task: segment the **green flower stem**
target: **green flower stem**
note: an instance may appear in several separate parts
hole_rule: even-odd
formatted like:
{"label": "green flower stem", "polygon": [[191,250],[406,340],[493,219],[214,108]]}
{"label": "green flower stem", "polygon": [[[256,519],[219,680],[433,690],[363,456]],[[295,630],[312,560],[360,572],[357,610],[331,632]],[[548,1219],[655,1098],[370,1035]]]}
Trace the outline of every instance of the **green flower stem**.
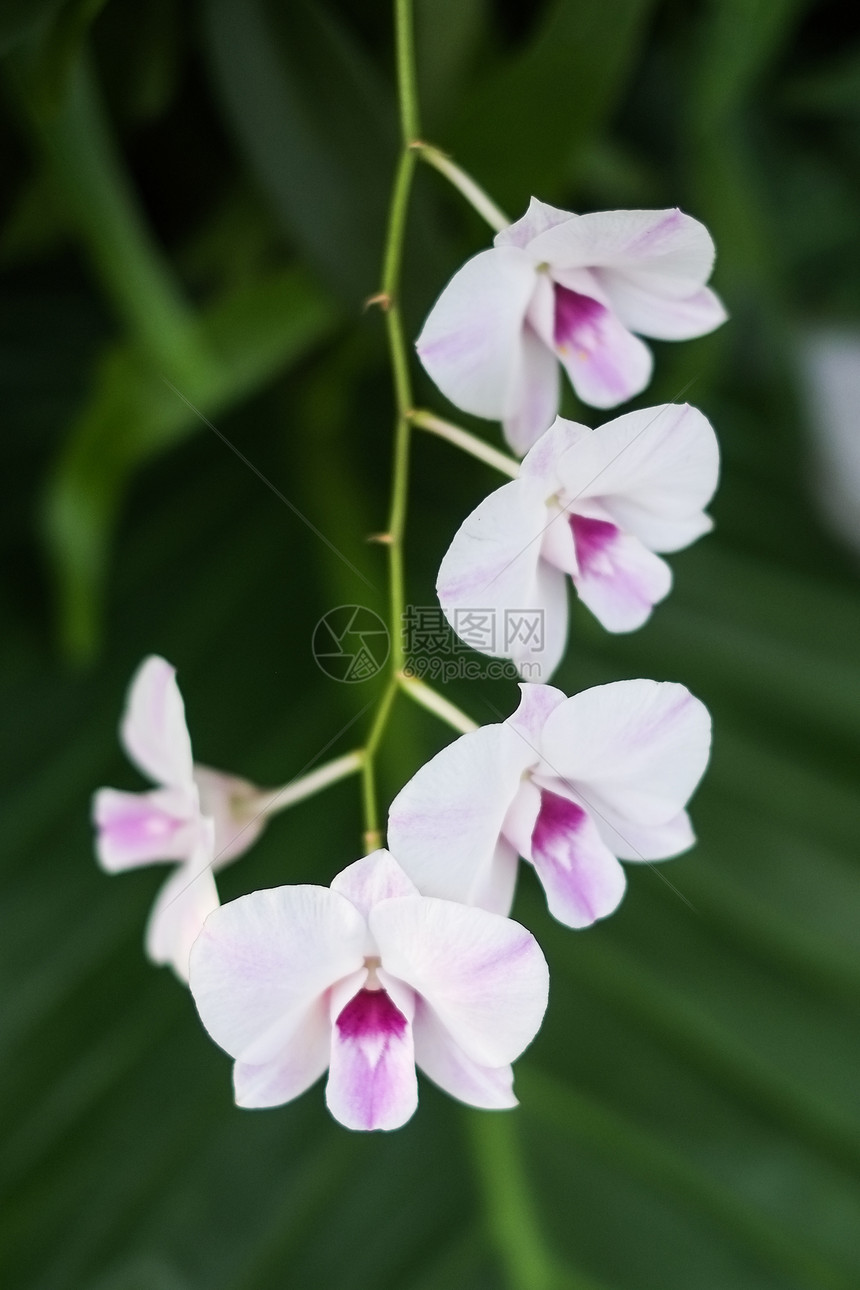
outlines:
{"label": "green flower stem", "polygon": [[364,749],[365,758],[374,754],[380,742],[386,726],[389,713],[398,689],[397,676],[389,680],[376,712],[370,734]]}
{"label": "green flower stem", "polygon": [[376,299],[385,312],[396,407],[391,499],[386,542],[389,552],[391,660],[390,681],[380,701],[364,752],[363,791],[365,846],[370,849],[381,844],[375,789],[374,756],[387,724],[405,661],[401,627],[405,602],[403,552],[407,504],[412,400],[408,353],[398,300],[408,208],[417,155],[410,145],[417,138],[419,123],[411,0],[394,0],[398,95],[403,145],[392,190],[380,292]]}
{"label": "green flower stem", "polygon": [[391,662],[393,674],[401,671],[405,662],[401,625],[403,619],[404,597],[403,544],[407,506],[412,400],[408,353],[400,313],[398,295],[408,200],[415,168],[415,154],[407,148],[402,154],[394,185],[381,293],[385,303],[387,329],[397,409],[391,503],[388,526],[390,573]]}
{"label": "green flower stem", "polygon": [[206,347],[201,343],[193,312],[189,309],[147,228],[111,133],[88,59],[83,57],[70,75],[64,100],[56,110],[39,94],[34,73],[19,62],[16,68],[19,95],[53,177],[68,202],[81,237],[102,284],[129,330],[155,364],[195,397],[206,383],[212,365]]}
{"label": "green flower stem", "polygon": [[300,801],[315,794],[330,785],[363,769],[365,754],[363,749],[358,749],[339,757],[308,773],[289,782],[280,788],[258,793],[241,800],[241,812],[253,820],[262,815],[271,815],[288,808]]}
{"label": "green flower stem", "polygon": [[362,784],[364,819],[364,845],[366,854],[382,846],[382,834],[379,827],[376,799],[374,757],[387,724],[389,714],[398,690],[397,676],[390,678],[382,696],[376,712],[369,736],[362,752]]}
{"label": "green flower stem", "polygon": [[520,464],[516,459],[498,451],[471,433],[424,410],[417,410],[412,413],[411,418],[412,424],[451,443],[502,473],[515,479],[519,474]]}
{"label": "green flower stem", "polygon": [[416,64],[414,49],[414,25],[412,7],[412,0],[395,0],[395,30],[398,92],[402,133],[404,146],[408,148],[420,135]]}
{"label": "green flower stem", "polygon": [[364,756],[362,770],[362,799],[364,818],[364,827],[362,839],[363,852],[366,856],[382,847],[383,835],[379,828],[377,806],[376,802],[375,771],[374,762],[372,756]]}
{"label": "green flower stem", "polygon": [[362,765],[364,840],[367,851],[381,845],[375,783],[375,753],[385,731],[396,694],[401,690],[461,733],[476,728],[469,718],[428,686],[404,673],[406,662],[402,631],[405,601],[403,548],[407,508],[412,423],[453,442],[508,475],[518,474],[518,463],[493,450],[468,433],[427,413],[414,413],[408,349],[401,319],[399,294],[410,193],[419,155],[446,175],[495,227],[505,227],[508,221],[476,184],[457,166],[436,149],[419,141],[420,125],[414,45],[412,0],[394,0],[394,11],[398,98],[403,146],[395,174],[390,204],[380,290],[374,301],[384,309],[396,407],[390,512],[385,540],[389,550],[390,612],[390,679],[377,708]]}
{"label": "green flower stem", "polygon": [[395,174],[391,198],[380,290],[374,301],[384,309],[396,407],[391,496],[388,526],[385,538],[389,551],[390,611],[390,681],[380,701],[364,754],[362,769],[365,847],[369,850],[381,844],[375,786],[374,756],[386,727],[395,696],[401,690],[460,732],[476,728],[468,717],[422,683],[403,674],[406,663],[402,632],[405,598],[403,548],[407,508],[412,423],[449,440],[508,475],[518,474],[518,463],[493,450],[468,433],[426,413],[414,413],[408,349],[402,325],[399,295],[409,198],[419,155],[445,175],[495,228],[504,228],[510,223],[470,177],[441,152],[419,140],[420,124],[414,44],[413,0],[394,0],[396,63],[400,123],[403,146]]}
{"label": "green flower stem", "polygon": [[433,146],[416,140],[414,146],[421,158],[445,177],[466,199],[483,219],[496,231],[501,231],[510,226],[510,220],[475,181],[446,154]]}
{"label": "green flower stem", "polygon": [[457,707],[419,679],[402,673],[399,678],[400,688],[417,704],[432,712],[444,722],[460,733],[469,733],[477,729],[478,725]]}

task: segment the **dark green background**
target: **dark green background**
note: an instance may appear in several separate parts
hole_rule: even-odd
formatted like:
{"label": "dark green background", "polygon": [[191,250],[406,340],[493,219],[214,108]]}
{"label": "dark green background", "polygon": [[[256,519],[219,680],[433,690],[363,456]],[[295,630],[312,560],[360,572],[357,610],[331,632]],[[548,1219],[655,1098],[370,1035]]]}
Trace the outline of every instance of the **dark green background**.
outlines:
{"label": "dark green background", "polygon": [[[700,845],[660,871],[634,867],[622,910],[586,933],[552,925],[532,876],[524,873],[515,913],[539,935],[553,972],[548,1021],[516,1071],[522,1109],[493,1123],[424,1085],[416,1118],[394,1135],[353,1135],[328,1119],[319,1086],[286,1108],[251,1114],[232,1106],[229,1059],[209,1041],[176,979],[143,959],[142,929],[162,871],[106,878],[93,861],[87,804],[95,786],[141,787],[114,737],[127,681],[142,655],[159,651],[177,665],[198,759],[272,785],[361,742],[378,684],[340,685],[322,676],[309,653],[314,623],[335,604],[385,605],[385,553],[365,540],[386,523],[392,406],[381,318],[360,306],[375,290],[397,137],[389,7],[357,1],[6,0],[0,11],[3,59],[0,350],[3,420],[2,726],[5,763],[0,860],[0,1282],[12,1290],[490,1289],[541,1290],[854,1290],[860,1283],[860,876],[857,850],[860,608],[855,560],[826,534],[813,505],[815,466],[797,378],[804,329],[815,322],[856,324],[860,315],[860,23],[848,5],[797,0],[560,0],[532,5],[474,0],[419,0],[418,50],[426,136],[454,154],[515,217],[533,194],[572,210],[681,205],[712,228],[731,323],[711,338],[656,347],[656,377],[640,406],[685,394],[715,422],[725,457],[714,535],[673,559],[677,589],[641,633],[612,639],[576,607],[569,655],[556,680],[567,690],[630,675],[685,681],[713,710],[714,762],[693,807]],[[359,854],[359,785],[350,780],[272,822],[257,848],[219,880],[224,898],[278,882],[325,882]],[[458,523],[498,479],[442,442],[416,439],[407,554],[409,600],[432,605],[435,569]],[[419,173],[410,225],[403,303],[411,336],[452,270],[490,235],[437,174]],[[401,705],[382,757],[384,801],[449,735],[429,714]],[[373,584],[371,591],[169,389],[174,383]],[[481,722],[514,708],[513,683],[451,685],[445,692]],[[116,249],[131,220],[150,275],[141,283]],[[164,327],[145,293],[156,288],[167,302]],[[421,400],[451,411],[416,372]],[[531,1243],[539,1228],[551,1262]]]}

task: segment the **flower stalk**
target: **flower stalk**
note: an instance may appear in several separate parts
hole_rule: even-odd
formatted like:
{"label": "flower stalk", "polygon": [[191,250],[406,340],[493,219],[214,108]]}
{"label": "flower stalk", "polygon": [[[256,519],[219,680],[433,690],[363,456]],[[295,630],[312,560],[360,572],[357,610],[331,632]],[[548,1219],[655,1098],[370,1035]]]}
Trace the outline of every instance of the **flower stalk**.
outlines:
{"label": "flower stalk", "polygon": [[288,808],[362,769],[365,761],[364,749],[357,749],[333,760],[279,788],[255,794],[242,799],[237,805],[242,814],[253,819],[263,815],[271,815]]}
{"label": "flower stalk", "polygon": [[379,299],[385,312],[387,336],[393,377],[396,411],[390,509],[386,537],[389,554],[389,594],[391,642],[390,681],[380,700],[365,748],[362,770],[365,849],[371,851],[381,844],[376,800],[374,758],[399,687],[397,679],[405,664],[401,627],[405,601],[403,547],[407,509],[412,400],[408,352],[400,311],[399,292],[408,208],[418,154],[409,146],[420,131],[411,0],[395,0],[395,31],[398,96],[403,146],[392,189]]}
{"label": "flower stalk", "polygon": [[519,475],[520,464],[516,459],[495,449],[471,433],[425,410],[415,410],[410,417],[413,425],[445,440],[500,472],[514,478]]}
{"label": "flower stalk", "polygon": [[497,206],[480,186],[446,154],[432,145],[416,140],[411,145],[422,159],[445,177],[461,194],[484,220],[497,232],[507,228],[511,222],[504,212]]}
{"label": "flower stalk", "polygon": [[458,708],[418,678],[401,672],[399,679],[400,688],[419,705],[432,712],[448,725],[460,733],[470,733],[478,728],[476,723]]}

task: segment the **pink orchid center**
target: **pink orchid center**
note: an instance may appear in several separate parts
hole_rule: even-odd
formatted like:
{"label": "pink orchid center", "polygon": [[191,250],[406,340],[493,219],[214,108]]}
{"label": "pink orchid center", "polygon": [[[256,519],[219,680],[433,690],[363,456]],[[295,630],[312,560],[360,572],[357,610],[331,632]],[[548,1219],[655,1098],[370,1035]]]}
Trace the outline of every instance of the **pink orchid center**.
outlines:
{"label": "pink orchid center", "polygon": [[618,864],[595,835],[592,823],[586,810],[577,803],[549,790],[543,790],[531,840],[532,862],[546,891],[551,912],[569,926],[579,927],[588,925],[615,907],[623,889],[623,881]]}
{"label": "pink orchid center", "polygon": [[184,828],[187,821],[176,818],[150,805],[142,794],[140,802],[125,808],[111,817],[101,821],[102,827],[111,834],[116,841],[121,841],[130,845],[161,840],[172,840],[180,830]]}
{"label": "pink orchid center", "polygon": [[554,849],[558,839],[577,832],[587,818],[587,812],[579,805],[569,799],[547,789],[542,789],[540,793],[540,809],[534,825],[532,840],[533,846],[539,849]]}
{"label": "pink orchid center", "polygon": [[572,349],[582,357],[587,357],[600,345],[602,324],[608,313],[608,309],[592,298],[562,286],[554,282],[554,342],[558,349],[565,353]]}
{"label": "pink orchid center", "polygon": [[571,530],[573,534],[577,563],[582,574],[603,575],[613,574],[614,569],[611,550],[621,531],[611,522],[577,514],[571,514],[569,520]]}
{"label": "pink orchid center", "polygon": [[341,1039],[358,1045],[366,1059],[373,1066],[377,1065],[387,1051],[391,1042],[401,1039],[408,1026],[407,1020],[392,1001],[387,992],[377,984],[375,988],[363,987],[345,1006],[337,1018],[336,1025]]}

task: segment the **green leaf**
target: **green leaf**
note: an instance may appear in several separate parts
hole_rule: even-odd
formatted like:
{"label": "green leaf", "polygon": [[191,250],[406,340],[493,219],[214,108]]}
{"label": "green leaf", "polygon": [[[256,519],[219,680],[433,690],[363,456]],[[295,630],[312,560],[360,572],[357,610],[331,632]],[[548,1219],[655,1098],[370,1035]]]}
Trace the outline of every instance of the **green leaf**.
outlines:
{"label": "green leaf", "polygon": [[303,0],[287,6],[261,0],[206,0],[203,12],[212,72],[226,115],[244,153],[283,224],[303,254],[323,276],[332,291],[354,304],[376,291],[397,138],[392,95],[375,70],[328,12]]}
{"label": "green leaf", "polygon": [[415,35],[419,97],[423,130],[433,137],[435,131],[448,129],[450,122],[456,118],[458,104],[488,25],[488,0],[419,0],[415,5]]}
{"label": "green leaf", "polygon": [[337,316],[327,297],[301,271],[288,270],[235,292],[200,316],[200,338],[214,360],[199,376],[199,384],[179,391],[135,349],[118,347],[101,361],[94,395],[76,422],[54,472],[45,501],[44,530],[60,597],[61,631],[64,647],[77,659],[90,658],[98,643],[101,604],[110,555],[110,541],[122,497],[132,474],[148,459],[206,427],[206,419],[219,415],[313,349],[332,331]]}
{"label": "green leaf", "polygon": [[5,0],[0,13],[0,57],[35,33],[49,22],[64,4],[66,0]]}
{"label": "green leaf", "polygon": [[651,0],[621,0],[611,6],[598,0],[555,0],[527,47],[503,59],[475,83],[451,125],[445,144],[504,207],[519,215],[532,195],[551,197],[612,110],[628,76],[653,5]]}
{"label": "green leaf", "polygon": [[[698,56],[695,76],[690,79],[693,119],[702,130],[718,129],[727,118],[741,109],[746,99],[792,36],[793,29],[811,0],[710,0],[700,22],[697,33]],[[738,40],[738,31],[743,31],[744,39]]]}

